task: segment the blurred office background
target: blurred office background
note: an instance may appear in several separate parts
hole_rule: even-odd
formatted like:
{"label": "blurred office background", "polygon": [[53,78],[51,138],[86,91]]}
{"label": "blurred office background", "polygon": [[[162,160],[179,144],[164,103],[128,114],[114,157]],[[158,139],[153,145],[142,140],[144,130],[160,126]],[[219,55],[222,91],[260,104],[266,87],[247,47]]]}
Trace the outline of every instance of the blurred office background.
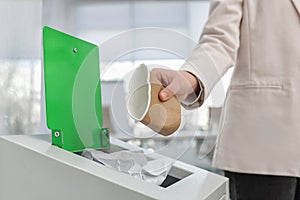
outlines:
{"label": "blurred office background", "polygon": [[[45,120],[41,96],[43,89],[41,74],[42,74],[42,28],[45,24],[99,45],[101,61],[100,65],[102,84],[102,93],[104,113],[106,117],[105,122],[113,130],[116,137],[120,137],[129,142],[154,150],[158,146],[166,144],[151,138],[147,140],[131,139],[121,134],[123,125],[127,131],[138,132],[148,131],[138,124],[131,121],[124,111],[120,118],[116,117],[112,105],[118,107],[124,105],[124,99],[114,97],[113,90],[120,89],[126,75],[141,63],[163,65],[173,69],[179,69],[184,62],[184,57],[188,56],[194,45],[198,40],[208,15],[209,9],[209,0],[197,1],[162,1],[158,0],[154,1],[144,0],[132,1],[128,0],[84,0],[0,0],[0,24],[1,28],[0,35],[0,134],[30,134],[45,133]],[[150,44],[165,44],[181,50],[182,56],[153,49],[130,52],[117,58],[113,55],[122,47],[123,43],[113,41],[122,41],[122,37],[129,31],[150,27],[165,33],[171,32],[170,37],[166,37],[164,34],[152,35],[145,35],[145,40]],[[225,96],[221,94],[213,101],[209,101],[199,109],[194,111],[184,111],[183,115],[185,119],[182,129],[198,129],[200,134],[209,132],[213,127],[216,134],[216,124],[212,125],[213,117],[218,121],[221,106]],[[190,144],[194,149],[192,154],[184,160],[193,164],[197,165],[196,161],[191,161],[196,154],[199,158],[199,144]],[[224,95],[231,77],[231,70],[218,85],[222,89]],[[182,42],[174,39],[178,35],[187,39]]]}

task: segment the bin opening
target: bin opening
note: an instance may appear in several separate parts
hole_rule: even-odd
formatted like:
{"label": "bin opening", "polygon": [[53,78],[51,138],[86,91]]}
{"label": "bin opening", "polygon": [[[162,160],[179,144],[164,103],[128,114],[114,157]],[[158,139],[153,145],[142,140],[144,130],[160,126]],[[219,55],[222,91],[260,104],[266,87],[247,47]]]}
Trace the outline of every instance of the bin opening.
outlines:
{"label": "bin opening", "polygon": [[170,175],[166,175],[168,176],[166,178],[160,186],[164,188],[166,188],[172,185],[181,180],[181,179],[174,177]]}
{"label": "bin opening", "polygon": [[[178,182],[192,174],[192,172],[179,168],[175,166],[172,166],[169,170],[167,174],[163,175],[165,176],[165,179],[161,182],[155,184],[160,187],[166,188]],[[98,150],[105,153],[114,153],[122,151],[128,151],[128,149],[125,149],[116,145],[111,145],[109,149],[104,149]],[[80,156],[82,156],[95,162],[99,164],[105,165],[107,164],[103,164],[100,160],[100,162],[92,158],[88,157],[82,155],[82,152],[77,152],[76,154]],[[145,156],[146,160],[148,161],[152,161],[153,159],[147,156]],[[146,181],[148,180],[143,180]]]}

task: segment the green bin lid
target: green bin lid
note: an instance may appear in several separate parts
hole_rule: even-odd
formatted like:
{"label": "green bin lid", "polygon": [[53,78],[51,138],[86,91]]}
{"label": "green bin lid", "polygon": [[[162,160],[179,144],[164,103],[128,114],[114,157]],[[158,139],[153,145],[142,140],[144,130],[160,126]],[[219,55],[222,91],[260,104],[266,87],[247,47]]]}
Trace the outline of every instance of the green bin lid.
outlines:
{"label": "green bin lid", "polygon": [[103,128],[100,78],[99,59],[99,53],[98,46],[49,27],[43,27],[43,48],[44,76],[47,126],[52,131],[52,144],[72,152],[76,152],[81,151],[86,148],[100,149],[105,148],[109,148],[109,136],[108,129]]}

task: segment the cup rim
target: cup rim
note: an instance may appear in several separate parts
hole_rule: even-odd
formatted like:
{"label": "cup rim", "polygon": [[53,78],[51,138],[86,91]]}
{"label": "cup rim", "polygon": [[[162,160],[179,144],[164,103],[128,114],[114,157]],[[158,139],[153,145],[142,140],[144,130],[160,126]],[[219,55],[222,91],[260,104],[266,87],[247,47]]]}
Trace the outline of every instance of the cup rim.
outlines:
{"label": "cup rim", "polygon": [[[133,73],[133,74],[129,83],[129,89],[128,98],[126,102],[126,106],[129,114],[134,120],[141,121],[145,117],[150,106],[151,100],[151,90],[150,75],[150,71],[146,65],[145,64],[141,64],[138,68],[137,67]],[[147,100],[147,106],[146,106],[144,111],[141,117],[137,117],[132,114],[132,111],[129,105],[129,102],[132,97],[137,89],[142,88],[140,87],[145,87],[145,85],[146,83],[147,87],[147,91],[148,90],[147,94],[149,98]],[[148,73],[146,75],[146,79],[145,83],[137,88],[135,88],[132,92],[132,81],[134,78],[134,77],[138,75],[138,70],[144,70]]]}

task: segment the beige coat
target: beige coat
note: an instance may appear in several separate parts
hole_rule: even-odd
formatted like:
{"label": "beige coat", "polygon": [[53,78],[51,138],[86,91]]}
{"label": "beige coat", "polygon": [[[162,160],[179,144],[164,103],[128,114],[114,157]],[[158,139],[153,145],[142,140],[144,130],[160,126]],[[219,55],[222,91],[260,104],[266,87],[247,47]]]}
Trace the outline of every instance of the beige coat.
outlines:
{"label": "beige coat", "polygon": [[213,162],[213,166],[230,171],[250,173],[295,176],[300,177],[300,0],[211,0],[211,6],[210,15],[198,45],[182,68],[195,74],[204,84],[206,99],[215,84],[230,66],[236,65],[224,105],[219,135]]}

